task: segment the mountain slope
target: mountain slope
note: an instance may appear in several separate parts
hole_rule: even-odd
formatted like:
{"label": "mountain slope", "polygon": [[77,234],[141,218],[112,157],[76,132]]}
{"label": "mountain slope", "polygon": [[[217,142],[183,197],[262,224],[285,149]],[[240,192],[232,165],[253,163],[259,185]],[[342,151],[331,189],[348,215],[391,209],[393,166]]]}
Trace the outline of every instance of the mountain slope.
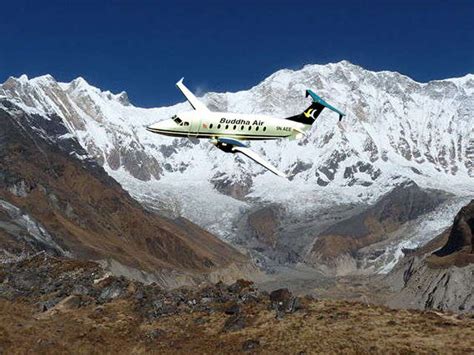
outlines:
{"label": "mountain slope", "polygon": [[[397,186],[374,204],[362,212],[334,224],[325,230],[317,237],[307,257],[307,262],[327,265],[337,273],[342,274],[354,272],[358,264],[364,260],[372,260],[368,265],[359,265],[359,268],[368,268],[371,264],[377,266],[377,259],[384,254],[385,241],[397,238],[397,233],[403,225],[415,220],[419,217],[433,211],[446,201],[451,196],[438,190],[423,190],[413,183],[407,183]],[[363,252],[371,245],[376,246],[373,250]]]}
{"label": "mountain slope", "polygon": [[[246,260],[244,256],[209,233],[188,221],[176,222],[147,211],[124,191],[95,161],[88,158],[87,154],[70,134],[57,115],[45,116],[27,114],[6,99],[0,102],[0,145],[0,211],[6,223],[0,223],[0,239],[5,243],[6,251],[12,253],[22,248],[13,242],[26,242],[30,250],[54,249],[56,253],[84,259],[104,260],[137,270],[143,270],[157,280],[178,284],[192,277],[212,273],[235,264],[244,266]],[[14,233],[15,219],[19,215],[40,225],[48,239],[43,238],[40,245],[33,237],[17,238],[23,233]]]}

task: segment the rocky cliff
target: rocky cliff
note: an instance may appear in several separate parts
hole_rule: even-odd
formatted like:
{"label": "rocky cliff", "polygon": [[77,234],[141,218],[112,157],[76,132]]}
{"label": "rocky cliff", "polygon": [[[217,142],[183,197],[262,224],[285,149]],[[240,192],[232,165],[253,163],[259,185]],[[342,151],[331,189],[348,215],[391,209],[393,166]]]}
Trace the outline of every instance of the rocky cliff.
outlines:
{"label": "rocky cliff", "polygon": [[450,310],[457,312],[474,312],[474,255],[473,246],[474,224],[474,200],[459,211],[454,220],[452,227],[422,247],[414,250],[406,250],[406,255],[387,276],[387,280],[398,293],[389,301],[389,305],[396,307],[427,309]]}

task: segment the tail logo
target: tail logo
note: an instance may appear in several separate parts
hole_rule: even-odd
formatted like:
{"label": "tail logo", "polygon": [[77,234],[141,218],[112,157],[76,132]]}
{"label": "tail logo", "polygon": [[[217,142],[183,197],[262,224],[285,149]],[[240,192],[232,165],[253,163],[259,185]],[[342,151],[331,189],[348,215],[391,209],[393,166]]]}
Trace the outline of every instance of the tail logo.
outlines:
{"label": "tail logo", "polygon": [[314,111],[314,109],[313,108],[309,108],[308,110],[304,112],[305,117],[310,118],[316,119],[313,117]]}

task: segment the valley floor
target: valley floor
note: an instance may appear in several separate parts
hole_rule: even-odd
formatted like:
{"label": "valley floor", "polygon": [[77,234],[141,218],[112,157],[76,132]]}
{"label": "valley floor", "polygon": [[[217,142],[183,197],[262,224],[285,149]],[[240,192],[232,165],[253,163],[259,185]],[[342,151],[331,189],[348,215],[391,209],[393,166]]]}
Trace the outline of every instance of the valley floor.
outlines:
{"label": "valley floor", "polygon": [[333,276],[328,276],[314,268],[302,264],[294,266],[282,266],[274,269],[274,273],[268,276],[267,280],[261,282],[257,282],[257,286],[261,289],[269,292],[276,289],[283,288],[287,288],[292,292],[298,295],[310,295],[319,299],[330,299],[354,301],[373,304],[384,304],[393,294],[389,286],[384,279],[384,275],[363,275]]}

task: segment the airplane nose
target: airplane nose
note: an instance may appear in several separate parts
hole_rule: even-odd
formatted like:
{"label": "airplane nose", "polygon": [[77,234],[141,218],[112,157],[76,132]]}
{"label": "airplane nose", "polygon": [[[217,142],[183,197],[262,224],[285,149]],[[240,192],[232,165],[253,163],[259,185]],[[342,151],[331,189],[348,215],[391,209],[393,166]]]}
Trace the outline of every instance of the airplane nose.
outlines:
{"label": "airplane nose", "polygon": [[160,122],[156,122],[158,123],[155,123],[146,127],[147,130],[153,132],[160,129]]}

